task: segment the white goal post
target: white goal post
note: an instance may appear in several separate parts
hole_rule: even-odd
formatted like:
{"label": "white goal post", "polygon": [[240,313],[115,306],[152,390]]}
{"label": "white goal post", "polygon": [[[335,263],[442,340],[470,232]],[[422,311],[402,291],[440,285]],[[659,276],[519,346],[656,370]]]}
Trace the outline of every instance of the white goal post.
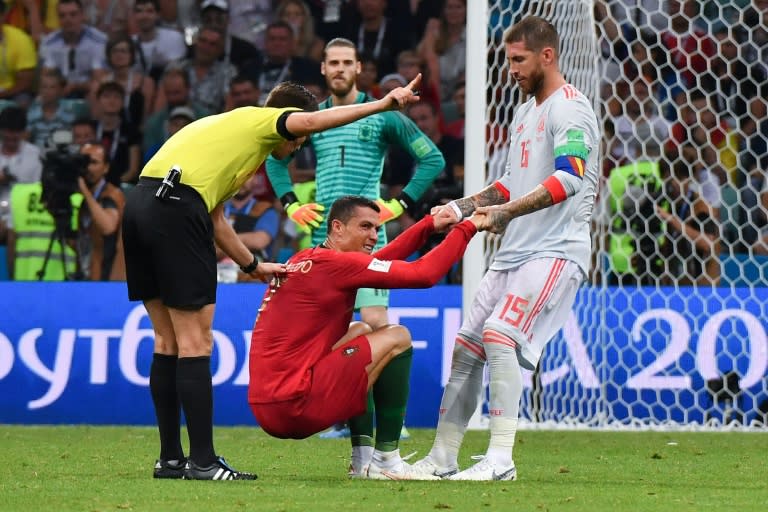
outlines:
{"label": "white goal post", "polygon": [[[670,3],[642,0],[601,1],[581,0],[474,0],[468,4],[466,84],[465,194],[475,193],[503,173],[508,139],[503,132],[521,98],[508,78],[501,39],[503,30],[529,13],[551,20],[561,34],[561,68],[567,80],[593,100],[603,133],[601,183],[594,216],[593,273],[581,291],[567,325],[548,346],[536,375],[528,374],[520,417],[529,425],[550,427],[687,428],[765,428],[768,399],[768,182],[766,106],[766,14],[755,11],[748,0]],[[497,246],[491,234],[470,244],[463,263],[463,304],[469,305]],[[685,22],[703,50],[686,55]]]}

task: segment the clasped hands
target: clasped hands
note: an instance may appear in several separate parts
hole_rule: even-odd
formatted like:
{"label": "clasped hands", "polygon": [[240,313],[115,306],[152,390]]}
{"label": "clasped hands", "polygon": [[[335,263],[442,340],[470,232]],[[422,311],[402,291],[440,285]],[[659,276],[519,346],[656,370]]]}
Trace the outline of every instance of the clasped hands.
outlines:
{"label": "clasped hands", "polygon": [[[465,219],[474,224],[478,231],[486,231],[498,234],[503,233],[510,219],[506,213],[502,205],[478,207],[471,216]],[[438,232],[445,231],[460,221],[453,209],[447,205],[438,205],[431,209],[430,214],[433,216],[435,229]]]}

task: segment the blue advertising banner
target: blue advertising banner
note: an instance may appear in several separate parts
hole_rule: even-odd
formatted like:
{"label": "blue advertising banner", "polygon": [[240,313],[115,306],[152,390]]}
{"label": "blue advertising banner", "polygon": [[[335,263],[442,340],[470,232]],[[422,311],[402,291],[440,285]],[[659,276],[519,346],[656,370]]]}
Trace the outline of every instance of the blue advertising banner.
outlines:
{"label": "blue advertising banner", "polygon": [[[571,415],[571,408],[590,408],[592,414],[605,414],[618,421],[650,417],[662,421],[702,421],[704,382],[734,369],[740,376],[740,385],[757,401],[765,391],[768,350],[766,334],[768,290],[698,289],[693,300],[688,290],[626,290],[584,287],[577,299],[578,306],[560,335],[547,348],[539,377],[545,393],[549,388],[560,397],[549,405],[555,418]],[[153,342],[151,325],[142,304],[127,302],[124,283],[2,283],[0,288],[0,422],[31,424],[154,424],[148,384]],[[427,427],[435,426],[442,388],[448,377],[453,340],[461,321],[461,287],[441,286],[426,290],[396,290],[391,295],[390,321],[408,326],[413,336],[415,351],[407,425]],[[245,400],[248,377],[247,357],[252,325],[264,290],[261,284],[220,285],[214,325],[215,348],[211,362],[215,394],[215,423],[222,425],[256,425]]]}

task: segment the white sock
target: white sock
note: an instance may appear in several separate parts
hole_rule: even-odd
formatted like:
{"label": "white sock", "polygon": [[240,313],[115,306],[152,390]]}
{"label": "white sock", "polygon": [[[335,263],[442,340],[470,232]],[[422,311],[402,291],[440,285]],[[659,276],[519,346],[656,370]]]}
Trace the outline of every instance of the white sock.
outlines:
{"label": "white sock", "polygon": [[352,454],[351,458],[353,467],[357,469],[360,469],[371,463],[374,451],[374,446],[352,446]]}
{"label": "white sock", "polygon": [[457,458],[469,420],[475,412],[482,390],[483,369],[485,362],[481,355],[470,350],[463,344],[470,344],[478,349],[482,350],[481,346],[462,337],[457,337],[449,380],[445,387],[440,407],[440,411],[436,435],[430,454],[431,459],[439,466],[446,468],[457,468]]}
{"label": "white sock", "polygon": [[488,360],[490,380],[489,385],[490,394],[489,403],[491,438],[486,456],[491,463],[504,467],[512,466],[512,455],[518,420],[520,400],[523,388],[521,371],[514,346],[515,342],[507,335],[491,330],[491,335],[486,339],[507,339],[510,345],[498,342],[484,342],[485,349]]}
{"label": "white sock", "polygon": [[398,465],[402,460],[400,456],[399,448],[394,450],[385,452],[377,449],[372,452],[372,461],[378,466],[385,469],[392,468]]}

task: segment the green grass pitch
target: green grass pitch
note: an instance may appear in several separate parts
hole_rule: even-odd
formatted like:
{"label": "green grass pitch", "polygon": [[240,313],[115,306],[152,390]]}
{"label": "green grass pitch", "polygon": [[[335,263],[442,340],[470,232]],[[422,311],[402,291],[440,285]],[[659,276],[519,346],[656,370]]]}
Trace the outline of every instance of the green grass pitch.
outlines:
{"label": "green grass pitch", "polygon": [[[372,511],[650,511],[768,511],[768,433],[718,433],[567,431],[519,431],[514,455],[520,478],[515,482],[392,482],[349,480],[346,476],[349,452],[348,440],[321,440],[316,437],[302,441],[276,440],[253,428],[215,428],[216,449],[236,467],[257,472],[260,478],[254,482],[157,481],[150,476],[158,444],[154,427],[60,427],[0,426],[0,511],[285,511],[309,512]],[[412,438],[401,443],[401,454],[418,451],[417,459],[428,451],[435,431],[411,429]],[[459,461],[463,468],[471,463],[470,455],[484,453],[488,432],[469,432]]]}

